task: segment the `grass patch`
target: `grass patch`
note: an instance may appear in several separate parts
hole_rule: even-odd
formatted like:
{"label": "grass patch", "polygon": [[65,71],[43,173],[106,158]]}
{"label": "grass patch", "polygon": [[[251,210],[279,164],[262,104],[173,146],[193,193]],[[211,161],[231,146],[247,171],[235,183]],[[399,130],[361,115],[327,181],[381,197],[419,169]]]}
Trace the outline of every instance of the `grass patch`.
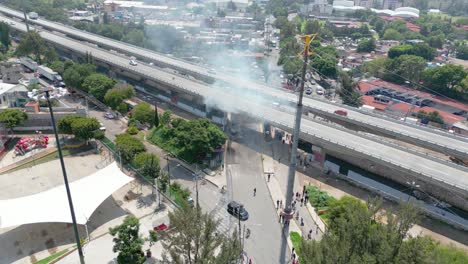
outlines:
{"label": "grass patch", "polygon": [[[329,214],[327,210],[328,208],[336,199],[328,194],[327,192],[321,190],[315,186],[312,185],[307,187],[307,191],[309,195],[309,202],[316,210],[320,217],[324,222],[328,224],[329,222]],[[320,214],[319,211],[324,211]]]}
{"label": "grass patch", "polygon": [[299,258],[299,263],[303,263],[302,262],[300,259],[300,254],[301,250],[300,249],[302,242],[302,238],[299,233],[295,232],[290,232],[290,238],[296,253],[296,254]]}
{"label": "grass patch", "polygon": [[101,138],[101,142],[111,149],[113,151],[115,151],[116,146],[115,145],[109,138],[105,137],[102,140]]}
{"label": "grass patch", "polygon": [[60,251],[45,258],[36,262],[33,263],[35,264],[45,264],[49,263],[54,260],[66,253],[68,252],[68,249],[63,249],[65,250]]}

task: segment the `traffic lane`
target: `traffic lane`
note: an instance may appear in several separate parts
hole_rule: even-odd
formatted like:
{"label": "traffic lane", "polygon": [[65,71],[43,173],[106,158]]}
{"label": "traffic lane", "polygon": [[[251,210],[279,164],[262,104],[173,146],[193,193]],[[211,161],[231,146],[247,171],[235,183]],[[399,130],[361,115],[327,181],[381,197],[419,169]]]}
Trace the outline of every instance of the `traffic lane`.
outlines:
{"label": "traffic lane", "polygon": [[[245,250],[250,257],[252,257],[253,263],[282,263],[281,248],[286,245],[282,243],[283,239],[282,230],[278,221],[271,197],[263,177],[263,171],[261,159],[261,155],[243,144],[233,142],[232,147],[234,148],[232,160],[235,160],[237,164],[230,164],[229,169],[231,170],[233,185],[233,199],[243,204],[249,213],[249,219],[241,223],[251,230],[250,238],[245,239]],[[256,133],[252,132],[243,135],[246,141],[252,141],[249,143],[261,142]],[[255,197],[253,191],[254,187],[257,191]],[[286,251],[288,258],[290,252]]]}

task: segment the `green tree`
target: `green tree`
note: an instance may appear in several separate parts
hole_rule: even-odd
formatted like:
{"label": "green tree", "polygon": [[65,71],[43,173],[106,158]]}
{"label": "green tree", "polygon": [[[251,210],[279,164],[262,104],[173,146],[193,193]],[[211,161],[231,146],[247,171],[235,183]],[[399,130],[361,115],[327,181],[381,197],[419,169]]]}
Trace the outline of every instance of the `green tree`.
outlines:
{"label": "green tree", "polygon": [[21,125],[28,119],[28,115],[24,112],[18,109],[6,109],[0,112],[0,123],[4,124],[6,128],[9,128],[13,134],[13,128]]}
{"label": "green tree", "polygon": [[320,29],[320,25],[318,21],[319,20],[307,20],[304,31],[305,34],[314,34],[319,33]]}
{"label": "green tree", "polygon": [[89,64],[71,64],[73,65],[67,64],[70,66],[66,67],[64,66],[65,72],[64,70],[63,78],[66,84],[71,87],[80,89],[84,80],[85,79],[92,74],[96,72],[96,66]]}
{"label": "green tree", "polygon": [[60,132],[66,134],[73,134],[72,125],[75,121],[80,119],[84,117],[82,117],[78,115],[69,115],[58,120],[57,125]]}
{"label": "green tree", "polygon": [[94,137],[95,136],[95,132],[100,128],[100,124],[98,120],[95,118],[81,117],[83,118],[77,119],[71,123],[71,128],[73,135],[77,138],[87,141]]}
{"label": "green tree", "polygon": [[138,46],[141,46],[143,42],[144,44],[146,40],[146,39],[143,31],[138,29],[132,29],[131,31],[124,35],[122,41]]}
{"label": "green tree", "polygon": [[105,75],[97,73],[93,73],[84,79],[82,85],[82,89],[87,92],[88,92],[96,98],[101,101],[103,100],[106,93],[109,90],[115,85],[115,81],[111,79]]}
{"label": "green tree", "polygon": [[392,61],[393,60],[383,57],[381,58],[377,58],[370,61],[364,63],[363,67],[361,68],[363,72],[369,73],[372,76],[379,78],[383,78],[386,72],[386,70],[388,66]]}
{"label": "green tree", "polygon": [[154,179],[159,177],[160,173],[160,169],[159,158],[155,155],[151,153],[141,152],[136,155],[133,161],[133,164],[142,175],[146,177]]}
{"label": "green tree", "polygon": [[358,52],[369,52],[374,51],[376,47],[376,43],[374,38],[369,38],[371,39],[364,39],[359,42],[357,49]]}
{"label": "green tree", "polygon": [[61,133],[69,134],[73,134],[77,138],[87,141],[92,138],[95,138],[96,132],[100,127],[100,123],[96,118],[92,118],[75,115],[71,115],[65,117],[58,120],[58,128]]}
{"label": "green tree", "polygon": [[403,35],[396,30],[391,28],[386,30],[385,31],[383,35],[382,39],[387,40],[401,40],[403,39]]}
{"label": "green tree", "polygon": [[344,104],[350,105],[351,106],[358,107],[362,105],[362,100],[361,95],[356,89],[357,84],[351,78],[347,73],[343,72],[340,73],[341,85],[341,89],[339,92],[340,96],[342,99]]}
{"label": "green tree", "polygon": [[377,221],[381,202],[374,200],[370,201],[367,205],[354,198],[346,197],[333,203],[326,212],[330,215],[328,228],[320,241],[303,241],[300,248],[302,263],[407,263],[396,261],[404,243],[409,229],[418,219],[419,212],[409,203],[404,204],[395,211],[388,211],[385,217],[389,219],[385,225]]}
{"label": "green tree", "polygon": [[132,111],[132,118],[133,118],[142,123],[146,123],[153,124],[154,120],[154,117],[155,113],[151,106],[147,102],[143,102],[138,104],[137,105]]}
{"label": "green tree", "polygon": [[185,206],[169,213],[170,226],[173,226],[173,231],[165,233],[162,241],[163,249],[163,263],[186,264],[194,264],[198,263],[217,264],[233,263],[238,260],[241,249],[241,244],[239,240],[237,232],[235,232],[230,236],[226,236],[217,233],[217,228],[219,224],[219,220],[215,220],[210,214],[202,212],[199,206],[194,207]]}
{"label": "green tree", "polygon": [[388,72],[384,75],[384,79],[392,82],[399,83],[403,83],[408,80],[413,83],[418,83],[421,75],[421,72],[425,69],[427,65],[425,60],[421,57],[413,55],[402,55],[390,61],[392,62],[387,65]]}
{"label": "green tree", "polygon": [[456,48],[456,58],[464,60],[468,60],[468,45],[460,45],[460,46]]}
{"label": "green tree", "polygon": [[126,133],[116,135],[115,143],[117,151],[120,155],[121,158],[124,163],[128,163],[133,160],[133,156],[134,157],[139,153],[146,151],[146,148],[142,142],[138,139]]}
{"label": "green tree", "polygon": [[449,96],[455,96],[457,93],[456,89],[462,82],[467,76],[467,71],[464,70],[462,66],[458,65],[449,64],[438,67],[424,70],[421,75],[421,79],[425,85],[439,92]]}
{"label": "green tree", "polygon": [[335,78],[337,75],[337,71],[336,66],[337,62],[335,58],[329,57],[320,57],[316,56],[311,59],[311,61],[310,66],[314,69],[316,70],[327,77],[331,78]]}
{"label": "green tree", "polygon": [[388,53],[388,57],[391,58],[395,58],[402,55],[414,55],[422,57],[427,60],[430,61],[435,57],[435,50],[428,45],[426,44],[413,44],[415,45],[408,44],[404,44],[406,45],[401,45],[395,46],[389,49]]}
{"label": "green tree", "polygon": [[441,33],[437,35],[433,35],[428,38],[427,41],[429,45],[430,46],[434,48],[442,48],[443,45],[445,41],[445,35],[442,33]]}
{"label": "green tree", "polygon": [[0,22],[0,43],[5,47],[8,49],[8,48],[11,44],[10,35],[10,26],[4,22]]}
{"label": "green tree", "polygon": [[144,254],[142,248],[144,241],[143,239],[139,237],[139,230],[140,224],[138,218],[131,216],[127,216],[121,225],[109,229],[109,233],[114,237],[113,240],[114,244],[113,248],[113,252],[118,252],[117,262],[120,264],[140,264],[144,263],[145,259]]}
{"label": "green tree", "polygon": [[52,62],[49,66],[51,69],[55,71],[61,75],[63,75],[65,67],[64,69],[64,63],[62,61],[56,60]]}
{"label": "green tree", "polygon": [[164,114],[162,114],[160,119],[160,123],[162,126],[166,126],[170,124],[171,120],[171,116],[172,112],[169,110],[167,110],[162,113]]}
{"label": "green tree", "polygon": [[125,99],[129,99],[130,98],[135,94],[133,86],[124,84],[117,84],[111,89],[107,91],[104,97],[104,102],[113,109],[115,110],[116,109],[122,104]]}
{"label": "green tree", "polygon": [[42,64],[42,55],[46,52],[47,48],[45,42],[39,34],[38,32],[34,31],[29,31],[28,33],[24,33],[19,44],[16,49],[16,52],[17,56],[27,56],[32,55],[34,56],[34,60],[38,62],[40,64]]}

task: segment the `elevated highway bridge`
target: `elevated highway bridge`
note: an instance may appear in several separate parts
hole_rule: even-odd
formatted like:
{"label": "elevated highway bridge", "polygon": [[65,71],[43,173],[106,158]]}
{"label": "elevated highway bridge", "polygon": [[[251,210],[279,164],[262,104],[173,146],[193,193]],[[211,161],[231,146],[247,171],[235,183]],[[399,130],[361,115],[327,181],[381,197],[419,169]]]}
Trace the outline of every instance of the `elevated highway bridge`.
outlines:
{"label": "elevated highway bridge", "polygon": [[[423,191],[468,211],[468,172],[467,168],[428,157],[424,155],[400,149],[384,143],[360,136],[347,130],[317,122],[308,118],[303,117],[300,138],[316,145],[322,147],[325,151],[365,169],[404,184],[408,181],[416,180]],[[205,104],[210,101],[224,111],[240,112],[265,121],[287,131],[291,131],[293,126],[294,114],[270,103],[263,103],[242,97],[228,89],[218,88],[142,63],[135,66],[130,66],[128,58],[88,44],[61,35],[46,31],[39,31],[40,35],[48,42],[60,49],[71,53],[84,55],[90,52],[96,61],[122,74],[128,74],[145,81],[151,81],[155,87],[178,92],[192,96],[194,104]],[[4,16],[0,16],[0,20],[11,24],[13,30],[26,31],[25,25]]]}

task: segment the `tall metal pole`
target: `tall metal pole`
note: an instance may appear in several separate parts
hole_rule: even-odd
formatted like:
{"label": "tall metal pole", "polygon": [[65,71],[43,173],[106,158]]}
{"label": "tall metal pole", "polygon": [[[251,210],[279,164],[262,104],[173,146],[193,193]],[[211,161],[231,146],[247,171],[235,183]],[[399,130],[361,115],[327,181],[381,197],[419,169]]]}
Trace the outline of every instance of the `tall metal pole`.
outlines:
{"label": "tall metal pole", "polygon": [[69,186],[66,170],[63,158],[61,147],[53,113],[52,106],[50,102],[50,98],[49,91],[46,89],[45,93],[48,104],[48,106],[51,117],[52,124],[55,136],[59,157],[63,176],[69,205],[71,215],[75,238],[77,246],[80,262],[81,264],[85,264],[84,256],[79,236],[76,219],[74,209],[71,193]]}
{"label": "tall metal pole", "polygon": [[24,19],[26,26],[27,32],[29,32],[29,25],[27,16],[26,11],[25,2],[26,1],[22,0],[22,7],[23,11]]}
{"label": "tall metal pole", "polygon": [[303,65],[301,77],[301,82],[298,101],[297,103],[295,119],[293,134],[293,142],[291,151],[290,162],[288,173],[288,177],[285,208],[284,211],[284,215],[287,219],[291,219],[293,213],[291,205],[293,200],[295,175],[296,168],[297,162],[296,157],[300,131],[300,127],[303,107],[302,100],[303,102],[303,97],[306,71],[308,58],[310,54],[309,51],[309,46],[312,40],[315,38],[316,34],[306,35],[305,36],[303,56]]}

